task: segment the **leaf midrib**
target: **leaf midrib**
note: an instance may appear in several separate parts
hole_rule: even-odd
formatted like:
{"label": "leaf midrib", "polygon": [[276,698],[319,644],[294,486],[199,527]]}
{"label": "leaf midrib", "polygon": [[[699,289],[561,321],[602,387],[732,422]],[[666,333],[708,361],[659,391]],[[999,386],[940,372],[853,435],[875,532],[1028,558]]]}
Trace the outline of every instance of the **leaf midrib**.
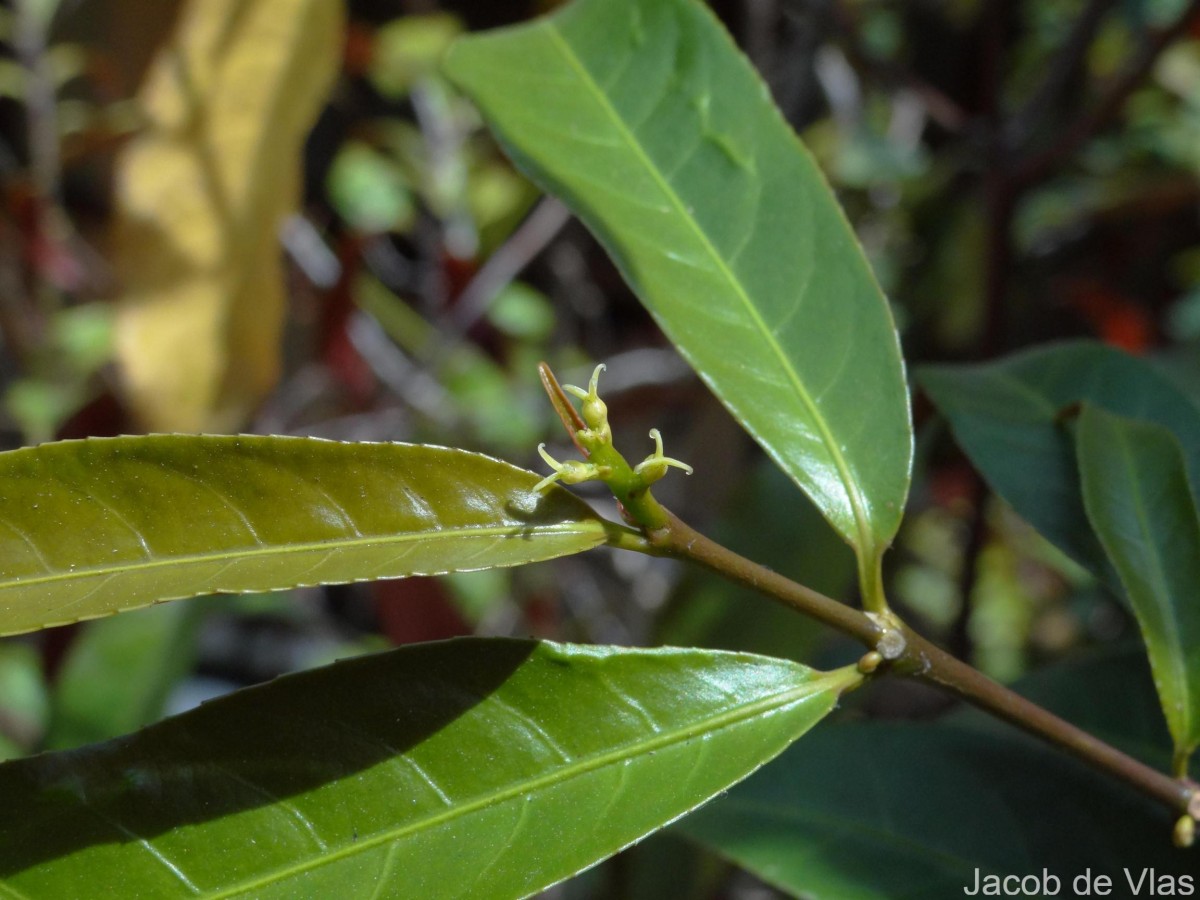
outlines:
{"label": "leaf midrib", "polygon": [[[826,674],[801,685],[671,731],[641,742],[622,746],[574,764],[566,764],[538,777],[521,781],[499,790],[484,794],[458,806],[369,838],[361,838],[349,845],[296,865],[283,867],[266,876],[205,895],[210,900],[232,897],[341,860],[390,842],[397,842],[413,834],[480,810],[592,772],[628,758],[647,756],[656,750],[735,726],[764,713],[769,713],[820,695],[824,691],[834,692],[839,682]],[[836,698],[830,697],[830,707]]]}
{"label": "leaf midrib", "polygon": [[[1166,661],[1182,700],[1180,740],[1186,745],[1192,742],[1191,710],[1192,706],[1185,663],[1185,649],[1181,641],[1173,599],[1174,595],[1148,516],[1140,478],[1135,477],[1131,483],[1131,497],[1135,511],[1135,519],[1142,542],[1151,563],[1151,578],[1158,590],[1152,589],[1151,601],[1163,617],[1161,638],[1170,646]],[[1137,472],[1136,461],[1126,433],[1117,433],[1118,452],[1131,472]],[[1151,667],[1155,669],[1155,654],[1150,652]],[[1163,603],[1159,603],[1155,593],[1162,597]],[[1190,503],[1190,492],[1187,498]]]}
{"label": "leaf midrib", "polygon": [[816,425],[821,441],[836,467],[853,515],[862,553],[867,557],[873,553],[875,544],[864,502],[852,473],[814,399],[804,386],[780,345],[766,325],[741,283],[669,182],[664,178],[635,135],[627,126],[593,77],[551,20],[546,20],[541,26],[568,64],[577,74],[598,105],[611,120],[615,128],[678,213],[689,226],[702,246],[744,307],[747,314],[770,349],[774,353],[795,393]]}
{"label": "leaf midrib", "polygon": [[279,557],[320,550],[351,550],[361,547],[477,536],[513,537],[525,539],[531,536],[550,534],[558,535],[585,534],[594,531],[601,535],[607,534],[603,522],[582,522],[537,526],[472,526],[450,529],[369,536],[359,538],[297,543],[280,543],[237,551],[205,554],[169,555],[161,558],[101,567],[84,568],[59,572],[28,578],[23,577],[0,579],[0,594],[7,590],[25,588],[117,574],[134,574],[158,568],[177,567],[200,562],[231,562],[257,557]]}

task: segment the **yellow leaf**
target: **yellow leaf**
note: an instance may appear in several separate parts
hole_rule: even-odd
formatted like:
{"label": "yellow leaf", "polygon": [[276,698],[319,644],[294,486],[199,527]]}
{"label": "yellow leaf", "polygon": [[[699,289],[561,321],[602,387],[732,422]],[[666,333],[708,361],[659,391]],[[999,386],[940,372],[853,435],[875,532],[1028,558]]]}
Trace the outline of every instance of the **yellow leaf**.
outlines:
{"label": "yellow leaf", "polygon": [[238,428],[279,379],[281,334],[285,306],[284,277],[278,233],[282,219],[300,203],[302,145],[337,71],[342,43],[342,0],[188,0],[173,37],[152,66],[139,96],[150,124],[121,155],[117,180],[116,264],[123,289],[116,320],[116,350],[129,400],[144,428],[161,431],[224,431]]}

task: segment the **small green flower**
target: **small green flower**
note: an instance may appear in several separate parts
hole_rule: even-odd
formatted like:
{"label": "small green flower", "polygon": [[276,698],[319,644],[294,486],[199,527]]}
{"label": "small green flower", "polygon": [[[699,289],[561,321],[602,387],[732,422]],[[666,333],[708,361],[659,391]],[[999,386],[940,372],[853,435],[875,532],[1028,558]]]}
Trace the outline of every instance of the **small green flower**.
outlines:
{"label": "small green flower", "polygon": [[[540,444],[538,450],[553,472],[537,484],[533,490],[540,492],[556,482],[574,484],[590,480],[602,480],[613,493],[626,520],[646,530],[661,529],[668,520],[668,514],[649,493],[650,486],[662,478],[671,466],[692,474],[692,466],[664,456],[661,434],[654,428],[649,433],[655,444],[655,451],[633,467],[613,445],[607,406],[598,395],[598,379],[605,367],[602,363],[593,371],[587,390],[569,384],[560,386],[547,367],[542,369],[542,377],[552,401],[576,444],[589,459],[560,462],[552,458]],[[577,412],[565,394],[569,394],[581,401],[581,409]]]}
{"label": "small green flower", "polygon": [[649,435],[655,442],[656,448],[653,454],[634,467],[634,473],[640,477],[643,484],[647,486],[659,480],[666,474],[667,468],[672,466],[680,469],[689,475],[693,473],[693,467],[687,464],[672,458],[668,458],[663,455],[663,448],[661,435],[658,429],[651,429]]}
{"label": "small green flower", "polygon": [[595,368],[586,391],[574,385],[563,385],[563,390],[571,394],[581,400],[581,413],[588,430],[577,432],[576,436],[584,446],[591,450],[600,445],[611,445],[612,437],[607,414],[607,405],[598,397],[598,381],[600,373],[607,368],[602,362]]}
{"label": "small green flower", "polygon": [[558,480],[566,484],[575,484],[591,480],[603,480],[611,474],[611,468],[607,466],[600,466],[582,461],[570,460],[563,462],[558,462],[546,451],[544,443],[538,445],[538,452],[546,462],[554,471],[534,486],[533,491],[540,492]]}

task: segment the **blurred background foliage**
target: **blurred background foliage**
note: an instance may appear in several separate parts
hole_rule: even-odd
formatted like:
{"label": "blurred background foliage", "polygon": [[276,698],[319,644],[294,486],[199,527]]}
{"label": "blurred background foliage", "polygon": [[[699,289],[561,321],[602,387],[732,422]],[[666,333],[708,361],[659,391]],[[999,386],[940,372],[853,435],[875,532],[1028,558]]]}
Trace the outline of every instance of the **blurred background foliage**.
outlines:
{"label": "blurred background foliage", "polygon": [[[429,442],[479,450],[537,469],[536,443],[570,455],[534,370],[540,358],[577,384],[600,362],[618,441],[635,455],[655,426],[698,475],[663,482],[661,499],[700,528],[790,576],[852,602],[853,560],[813,508],[763,457],[667,345],[587,232],[553,199],[541,198],[500,153],[472,108],[438,73],[439,55],[460,32],[523,20],[556,4],[529,0],[316,0],[9,0],[0,11],[0,434],[4,450],[44,440],[162,430],[237,431]],[[1088,335],[1154,360],[1191,396],[1200,399],[1200,3],[1186,0],[717,0],[713,3],[833,182],[893,304],[910,362],[985,359],[1058,338]],[[377,647],[471,633],[628,644],[669,643],[746,649],[831,665],[853,658],[852,646],[744,591],[657,559],[599,552],[521,569],[178,603],[0,643],[0,752],[6,757],[109,738],[238,686]],[[1136,635],[1125,609],[989,494],[921,395],[915,396],[918,459],[908,518],[888,561],[889,590],[902,610],[950,648],[1002,680]],[[559,897],[663,897],[662,873],[673,872],[670,896],[766,896],[770,891],[675,837],[659,837],[553,892]],[[905,685],[884,685],[853,702],[847,716],[919,717],[939,712],[943,701]]]}

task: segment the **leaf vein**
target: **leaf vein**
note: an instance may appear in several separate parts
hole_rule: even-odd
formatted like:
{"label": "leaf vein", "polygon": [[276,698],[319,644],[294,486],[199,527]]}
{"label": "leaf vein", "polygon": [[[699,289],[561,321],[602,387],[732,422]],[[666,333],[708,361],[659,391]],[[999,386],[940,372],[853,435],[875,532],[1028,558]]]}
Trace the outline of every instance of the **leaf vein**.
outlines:
{"label": "leaf vein", "polygon": [[418,831],[435,827],[443,822],[547,788],[616,763],[639,753],[646,753],[683,742],[701,734],[718,732],[759,716],[804,704],[814,699],[823,699],[827,688],[820,683],[806,682],[783,691],[723,710],[687,726],[627,745],[577,761],[568,766],[553,768],[529,779],[492,791],[449,809],[406,824],[387,833],[358,841],[350,846],[333,850],[324,859],[303,861],[284,867],[275,878],[260,876],[221,891],[211,892],[209,900],[219,900],[258,889],[262,885],[339,860],[355,852],[363,852],[391,840],[398,841]]}
{"label": "leaf vein", "polygon": [[840,447],[834,439],[829,424],[803,383],[777,340],[771,335],[761,314],[749,296],[745,288],[716,248],[708,234],[691,213],[672,185],[668,183],[634,133],[630,130],[600,86],[553,23],[548,21],[544,27],[552,42],[569,66],[576,71],[582,83],[593,96],[594,101],[610,118],[616,131],[624,135],[629,148],[681,217],[690,227],[699,243],[712,259],[718,273],[727,284],[785,374],[792,392],[808,413],[823,445],[838,474],[842,491],[850,506],[858,535],[861,553],[873,556],[877,551],[871,529],[867,503]]}

